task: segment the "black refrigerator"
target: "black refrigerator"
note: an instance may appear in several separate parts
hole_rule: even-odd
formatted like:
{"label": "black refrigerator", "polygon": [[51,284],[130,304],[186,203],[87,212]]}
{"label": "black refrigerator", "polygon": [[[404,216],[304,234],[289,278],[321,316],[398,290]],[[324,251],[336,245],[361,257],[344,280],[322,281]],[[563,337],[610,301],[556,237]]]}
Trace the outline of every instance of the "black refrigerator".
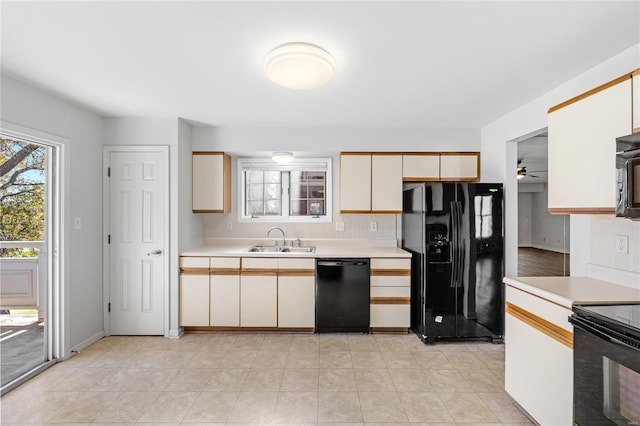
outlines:
{"label": "black refrigerator", "polygon": [[403,194],[402,235],[402,248],[412,253],[412,291],[411,326],[424,342],[449,339],[484,339],[501,343],[504,327],[504,289],[502,281],[504,274],[503,213],[503,184],[479,183],[424,183],[405,185]]}

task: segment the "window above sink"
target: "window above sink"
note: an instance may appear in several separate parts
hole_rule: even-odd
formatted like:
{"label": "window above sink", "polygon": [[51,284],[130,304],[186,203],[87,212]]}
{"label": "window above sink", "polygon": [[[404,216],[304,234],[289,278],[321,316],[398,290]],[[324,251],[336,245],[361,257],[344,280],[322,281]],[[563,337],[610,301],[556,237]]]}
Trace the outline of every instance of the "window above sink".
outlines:
{"label": "window above sink", "polygon": [[279,164],[264,158],[238,158],[238,200],[239,222],[250,223],[330,223],[332,219],[332,158],[297,158],[293,163]]}

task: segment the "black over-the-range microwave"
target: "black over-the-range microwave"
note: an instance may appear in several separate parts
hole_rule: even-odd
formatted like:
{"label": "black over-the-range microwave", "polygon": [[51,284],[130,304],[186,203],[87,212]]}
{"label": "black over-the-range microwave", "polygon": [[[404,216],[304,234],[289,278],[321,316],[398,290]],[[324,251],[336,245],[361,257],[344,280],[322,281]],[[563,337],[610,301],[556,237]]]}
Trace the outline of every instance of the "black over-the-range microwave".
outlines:
{"label": "black over-the-range microwave", "polygon": [[619,217],[629,218],[633,220],[640,220],[640,132],[629,135],[616,138],[616,216]]}

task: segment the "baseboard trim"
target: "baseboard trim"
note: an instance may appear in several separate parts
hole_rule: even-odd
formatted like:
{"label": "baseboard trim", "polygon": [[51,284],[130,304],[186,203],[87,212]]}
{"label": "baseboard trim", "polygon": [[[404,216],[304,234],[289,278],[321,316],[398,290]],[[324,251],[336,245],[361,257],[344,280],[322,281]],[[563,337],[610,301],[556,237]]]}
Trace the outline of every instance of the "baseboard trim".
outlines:
{"label": "baseboard trim", "polygon": [[84,340],[78,344],[72,347],[71,350],[72,354],[75,353],[79,352],[83,350],[104,337],[105,337],[104,331],[101,331]]}

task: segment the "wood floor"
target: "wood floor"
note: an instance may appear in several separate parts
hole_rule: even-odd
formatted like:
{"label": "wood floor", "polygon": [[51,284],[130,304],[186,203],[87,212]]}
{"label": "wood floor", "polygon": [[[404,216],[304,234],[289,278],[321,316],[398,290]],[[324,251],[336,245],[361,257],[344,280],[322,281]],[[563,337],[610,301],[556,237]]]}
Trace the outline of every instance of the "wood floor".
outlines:
{"label": "wood floor", "polygon": [[520,247],[518,250],[518,276],[569,276],[569,254],[565,254],[551,251],[528,247]]}

